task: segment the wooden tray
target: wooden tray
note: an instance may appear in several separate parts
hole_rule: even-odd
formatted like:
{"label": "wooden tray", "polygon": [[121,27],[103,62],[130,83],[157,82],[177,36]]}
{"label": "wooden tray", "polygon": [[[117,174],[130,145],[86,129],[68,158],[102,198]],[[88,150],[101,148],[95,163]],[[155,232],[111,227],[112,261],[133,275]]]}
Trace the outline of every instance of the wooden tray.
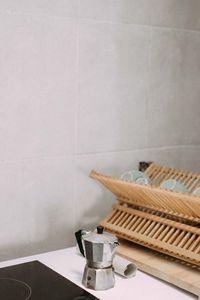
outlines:
{"label": "wooden tray", "polygon": [[138,269],[146,273],[154,276],[178,287],[198,296],[200,300],[200,269],[192,267],[178,260],[176,260],[168,256],[158,253],[154,251],[133,243],[122,240],[120,240],[120,244],[117,248],[117,254],[131,261],[136,265]]}

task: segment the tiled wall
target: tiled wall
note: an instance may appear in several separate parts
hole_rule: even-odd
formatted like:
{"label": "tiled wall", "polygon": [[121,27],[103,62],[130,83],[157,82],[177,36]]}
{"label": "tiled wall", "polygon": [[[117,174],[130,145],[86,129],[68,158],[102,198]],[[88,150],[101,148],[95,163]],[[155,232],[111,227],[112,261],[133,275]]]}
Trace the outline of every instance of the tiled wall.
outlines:
{"label": "tiled wall", "polygon": [[200,0],[33,0],[0,0],[0,194],[0,260],[70,246],[74,243],[73,233],[75,229],[82,227],[91,228],[109,211],[115,197],[87,176],[91,169],[118,176],[126,170],[137,168],[139,160],[152,160],[158,163],[196,171],[200,171],[200,137],[199,133],[200,121]]}

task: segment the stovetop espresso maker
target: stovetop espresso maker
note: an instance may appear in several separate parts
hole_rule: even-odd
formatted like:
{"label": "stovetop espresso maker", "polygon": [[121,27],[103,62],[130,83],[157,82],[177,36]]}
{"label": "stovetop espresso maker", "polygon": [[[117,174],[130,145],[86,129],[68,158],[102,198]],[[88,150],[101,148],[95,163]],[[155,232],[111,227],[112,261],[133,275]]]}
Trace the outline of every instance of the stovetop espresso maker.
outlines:
{"label": "stovetop espresso maker", "polygon": [[86,259],[86,263],[83,275],[82,282],[85,287],[90,288],[96,290],[105,290],[114,287],[115,282],[113,266],[113,259],[118,242],[117,237],[107,232],[105,232],[103,226],[97,226],[96,230],[92,232],[83,229],[76,232],[75,234],[76,238],[79,248],[80,252],[84,255]]}

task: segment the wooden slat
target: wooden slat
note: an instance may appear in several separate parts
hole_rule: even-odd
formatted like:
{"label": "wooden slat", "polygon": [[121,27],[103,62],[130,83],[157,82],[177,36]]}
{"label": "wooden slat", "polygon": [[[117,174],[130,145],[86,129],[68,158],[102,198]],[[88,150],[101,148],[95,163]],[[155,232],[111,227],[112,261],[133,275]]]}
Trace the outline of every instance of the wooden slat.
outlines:
{"label": "wooden slat", "polygon": [[[111,214],[109,217],[102,220],[100,224],[113,233],[120,237],[137,243],[147,247],[183,260],[196,265],[200,267],[200,229],[170,220],[156,216],[128,207],[114,204],[113,209],[113,218]],[[116,215],[118,215],[119,222],[116,222]],[[126,214],[126,219],[122,220]],[[127,217],[132,216],[132,220]],[[127,222],[128,219],[129,219],[131,221]]]}
{"label": "wooden slat", "polygon": [[[122,199],[130,204],[135,204],[154,209],[168,213],[188,219],[193,219],[200,223],[200,197],[193,195],[190,193],[184,193],[176,192],[164,189],[157,186],[147,185],[138,184],[133,182],[124,181],[117,178],[100,174],[94,171],[92,171],[90,175],[92,178],[96,179],[100,182],[120,199]],[[151,170],[156,178],[158,174],[158,168],[153,168],[150,164]],[[189,183],[192,176],[191,171],[187,178]],[[161,169],[161,171],[169,174],[166,169]],[[197,176],[195,173],[194,177],[196,181]],[[180,176],[184,172],[180,172]],[[148,168],[147,173],[148,175]]]}

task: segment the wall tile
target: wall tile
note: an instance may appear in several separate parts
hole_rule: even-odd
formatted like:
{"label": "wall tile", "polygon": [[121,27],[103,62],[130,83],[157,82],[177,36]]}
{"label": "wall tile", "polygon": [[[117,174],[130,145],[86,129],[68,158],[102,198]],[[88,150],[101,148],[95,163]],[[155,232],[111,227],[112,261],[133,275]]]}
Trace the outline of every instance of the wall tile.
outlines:
{"label": "wall tile", "polygon": [[150,24],[150,15],[151,1],[149,0],[92,0],[80,0],[80,17],[87,18],[119,22],[131,23],[142,24]]}
{"label": "wall tile", "polygon": [[163,1],[157,0],[151,0],[151,24],[154,25],[164,27],[187,29],[196,30],[200,30],[200,0],[161,0]]}
{"label": "wall tile", "polygon": [[173,147],[169,147],[146,149],[142,151],[133,151],[132,154],[133,157],[139,157],[139,160],[150,161],[152,161],[160,165],[180,169],[178,170],[183,170],[196,172],[200,172],[200,162],[199,153],[200,147],[198,146],[186,146],[178,147],[180,146],[177,146]]}
{"label": "wall tile", "polygon": [[186,170],[190,170],[194,172],[200,173],[200,159],[199,155],[200,151],[200,146],[193,146],[191,147],[183,147],[180,152],[180,161],[181,169]]}
{"label": "wall tile", "polygon": [[1,15],[0,22],[0,96],[1,100],[0,121],[1,125],[0,136],[0,158],[4,160],[7,159],[20,159],[26,157],[71,154],[74,150],[74,125],[75,105],[77,92],[76,75],[76,22],[65,19],[10,15]]}
{"label": "wall tile", "polygon": [[0,168],[0,184],[1,196],[0,224],[2,229],[0,233],[0,239],[1,247],[0,254],[1,260],[22,256],[29,255],[33,253],[43,252],[61,248],[72,245],[73,238],[74,222],[73,188],[74,170],[73,157],[60,159],[24,161],[19,163],[1,163]]}
{"label": "wall tile", "polygon": [[83,21],[80,25],[80,29],[79,80],[79,96],[78,119],[78,153],[124,150],[145,146],[146,141],[146,97],[148,52],[149,38],[149,28],[130,25],[103,24]]}
{"label": "wall tile", "polygon": [[200,125],[200,120],[199,116],[200,112],[199,100],[200,88],[200,79],[199,75],[200,69],[200,62],[199,58],[200,48],[200,34],[193,32],[184,32],[158,29],[154,29],[152,36],[150,71],[150,81],[148,111],[148,145],[153,147],[160,146],[185,145],[196,145],[200,143],[200,138],[198,132]]}
{"label": "wall tile", "polygon": [[14,12],[19,13],[39,14],[43,14],[55,16],[60,16],[73,17],[77,16],[78,10],[78,4],[79,0],[33,0],[35,1],[29,0],[1,0],[0,3],[0,11]]}

